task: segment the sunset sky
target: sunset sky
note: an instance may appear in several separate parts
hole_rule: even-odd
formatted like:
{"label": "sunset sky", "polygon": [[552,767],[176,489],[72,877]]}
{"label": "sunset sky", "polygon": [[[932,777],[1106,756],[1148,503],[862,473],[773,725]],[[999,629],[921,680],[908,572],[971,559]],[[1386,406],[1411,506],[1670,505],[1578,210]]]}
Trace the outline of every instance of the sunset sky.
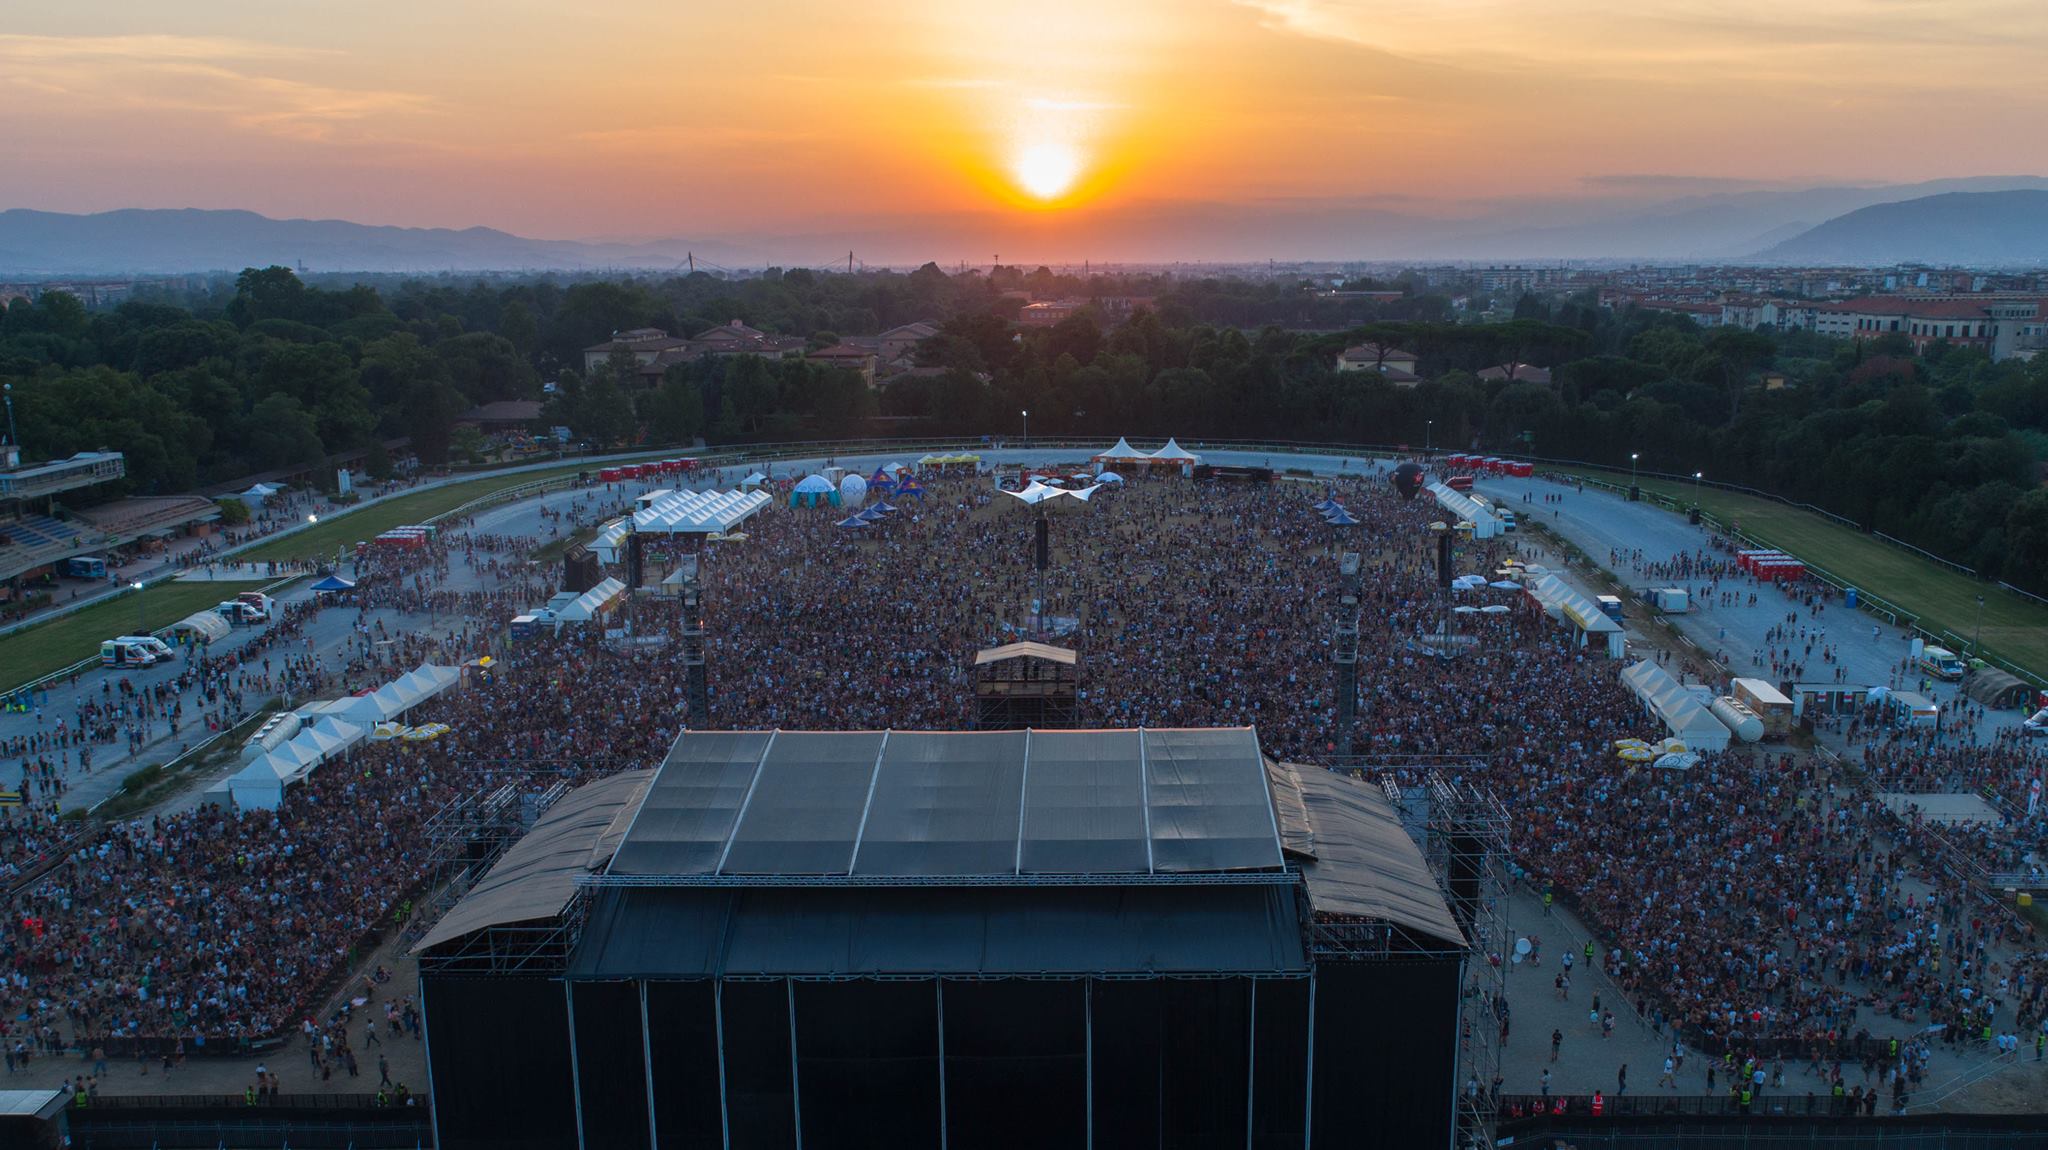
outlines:
{"label": "sunset sky", "polygon": [[533,0],[201,0],[27,5],[13,0],[0,24],[0,206],[83,212],[121,207],[222,207],[389,224],[492,227],[552,238],[815,234],[991,220],[1028,233],[1107,214],[1168,210],[1221,220],[1240,205],[1328,203],[1422,214],[1471,212],[1490,200],[1626,200],[1699,191],[2048,171],[2048,4],[2037,0],[928,0],[566,4]]}

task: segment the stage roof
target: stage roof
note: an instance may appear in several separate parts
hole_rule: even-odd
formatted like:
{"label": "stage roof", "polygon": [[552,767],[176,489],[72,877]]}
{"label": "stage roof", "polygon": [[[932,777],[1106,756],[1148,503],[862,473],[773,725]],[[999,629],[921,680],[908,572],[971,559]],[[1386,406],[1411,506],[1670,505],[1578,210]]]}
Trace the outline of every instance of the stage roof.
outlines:
{"label": "stage roof", "polygon": [[617,818],[639,798],[653,774],[649,770],[624,772],[577,788],[560,799],[491,869],[475,888],[441,919],[413,950],[419,951],[487,927],[553,918],[574,896],[576,877],[590,873],[608,860],[622,826]]}
{"label": "stage roof", "polygon": [[1161,875],[1283,870],[1284,864],[1263,758],[1251,728],[978,732],[688,732],[678,738],[610,867],[609,876],[693,876],[711,884],[718,878],[832,876],[859,879],[1085,875]]}
{"label": "stage roof", "polygon": [[688,732],[678,738],[664,766],[587,784],[563,799],[424,940],[422,950],[492,926],[556,917],[587,884],[591,916],[570,972],[579,977],[746,975],[1288,971],[1301,969],[1303,913],[1385,921],[1462,948],[1465,938],[1393,803],[1380,788],[1320,768],[1267,762],[1251,728],[1092,731],[914,732]]}
{"label": "stage roof", "polygon": [[977,651],[974,661],[976,666],[1023,657],[1029,657],[1071,665],[1077,661],[1077,654],[1073,650],[1040,643],[1025,641]]}
{"label": "stage roof", "polygon": [[1394,806],[1378,786],[1349,779],[1321,767],[1276,763],[1272,769],[1284,836],[1290,853],[1301,859],[1301,869],[1312,909],[1317,913],[1385,920],[1462,946],[1463,933]]}

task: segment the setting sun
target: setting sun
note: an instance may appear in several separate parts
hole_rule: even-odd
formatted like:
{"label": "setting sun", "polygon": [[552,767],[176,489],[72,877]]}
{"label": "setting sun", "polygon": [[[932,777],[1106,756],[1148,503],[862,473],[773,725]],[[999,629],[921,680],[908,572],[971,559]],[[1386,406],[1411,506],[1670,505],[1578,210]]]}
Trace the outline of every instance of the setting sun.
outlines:
{"label": "setting sun", "polygon": [[1080,157],[1070,145],[1040,143],[1024,147],[1016,156],[1013,165],[1014,174],[1023,191],[1040,200],[1054,199],[1071,188],[1080,172]]}

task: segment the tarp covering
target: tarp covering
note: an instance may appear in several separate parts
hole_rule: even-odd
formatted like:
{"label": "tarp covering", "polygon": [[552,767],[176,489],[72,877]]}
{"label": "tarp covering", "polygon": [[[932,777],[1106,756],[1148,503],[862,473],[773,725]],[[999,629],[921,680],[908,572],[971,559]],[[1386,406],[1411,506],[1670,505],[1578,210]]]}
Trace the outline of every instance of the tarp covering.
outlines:
{"label": "tarp covering", "polygon": [[609,890],[600,897],[570,965],[570,978],[692,977],[777,975],[1018,974],[1293,972],[1307,969],[1288,886],[1184,886],[1019,888],[650,888]]}
{"label": "tarp covering", "polygon": [[[1460,946],[1465,938],[1413,839],[1407,833],[1396,810],[1380,788],[1313,765],[1275,764],[1270,767],[1289,851],[1305,857],[1301,865],[1312,908],[1316,913],[1384,920]],[[1305,820],[1299,827],[1286,825],[1295,817]]]}
{"label": "tarp covering", "polygon": [[1651,662],[1643,661],[1627,667],[1621,674],[1622,682],[1633,691],[1649,711],[1664,723],[1672,736],[1684,742],[1694,752],[1726,751],[1731,735],[1730,729],[1714,716],[1702,702],[1660,667]]}
{"label": "tarp covering", "polygon": [[971,732],[687,732],[679,738],[609,871],[619,875],[835,875],[905,877],[979,875],[1196,873],[1279,869],[1283,860],[1256,734],[1249,727],[1210,730]]}
{"label": "tarp covering", "polygon": [[315,592],[336,592],[354,589],[355,584],[351,581],[337,575],[331,574],[310,585],[309,589]]}
{"label": "tarp covering", "polygon": [[564,796],[495,864],[485,876],[414,948],[415,953],[489,926],[552,918],[563,909],[573,896],[576,877],[589,872],[594,850],[622,812],[640,799],[653,771],[628,771],[578,787]]}
{"label": "tarp covering", "polygon": [[225,638],[231,633],[231,625],[214,610],[205,610],[190,615],[173,624],[169,630],[188,633],[197,641],[213,641]]}
{"label": "tarp covering", "polygon": [[1969,697],[1991,709],[2006,709],[2023,705],[2032,699],[2034,692],[2029,685],[2007,672],[1988,666],[1973,670],[1964,681],[1963,690]]}

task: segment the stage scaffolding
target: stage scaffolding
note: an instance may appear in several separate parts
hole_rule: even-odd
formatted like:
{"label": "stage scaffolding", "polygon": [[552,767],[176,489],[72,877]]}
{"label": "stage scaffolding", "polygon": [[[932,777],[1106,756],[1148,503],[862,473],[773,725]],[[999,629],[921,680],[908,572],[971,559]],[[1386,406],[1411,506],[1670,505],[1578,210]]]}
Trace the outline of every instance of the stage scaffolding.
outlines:
{"label": "stage scaffolding", "polygon": [[1490,1093],[1501,1062],[1501,1006],[1505,1001],[1505,964],[1511,939],[1507,922],[1509,831],[1506,807],[1485,786],[1469,781],[1486,762],[1478,757],[1415,757],[1348,761],[1339,767],[1376,780],[1400,813],[1403,826],[1418,844],[1467,939],[1458,1005],[1458,1145],[1493,1146],[1496,1113]]}
{"label": "stage scaffolding", "polygon": [[1332,645],[1332,662],[1335,668],[1335,726],[1332,739],[1335,754],[1348,757],[1353,753],[1356,710],[1358,696],[1357,673],[1359,630],[1359,597],[1361,557],[1357,552],[1344,552],[1340,559],[1340,596],[1333,622]]}
{"label": "stage scaffolding", "polygon": [[437,920],[458,902],[524,832],[570,788],[565,781],[558,780],[541,794],[525,794],[509,783],[454,798],[428,819],[421,832],[428,854],[425,888],[429,893],[400,931],[402,942],[408,946],[426,934]]}

